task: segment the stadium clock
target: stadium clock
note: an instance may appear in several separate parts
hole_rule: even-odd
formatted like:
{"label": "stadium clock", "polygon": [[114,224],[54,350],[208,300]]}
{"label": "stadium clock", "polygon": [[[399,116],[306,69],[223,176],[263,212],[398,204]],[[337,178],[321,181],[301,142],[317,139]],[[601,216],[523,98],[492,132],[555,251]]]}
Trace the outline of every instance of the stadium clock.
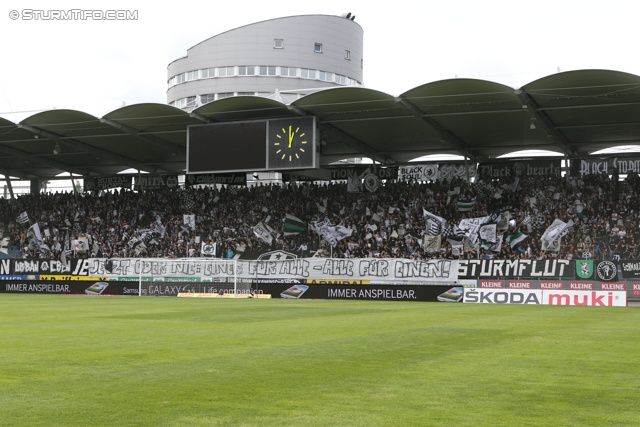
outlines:
{"label": "stadium clock", "polygon": [[296,118],[294,119],[269,120],[268,154],[268,169],[274,170],[287,169],[314,168],[315,159],[315,126],[313,118]]}

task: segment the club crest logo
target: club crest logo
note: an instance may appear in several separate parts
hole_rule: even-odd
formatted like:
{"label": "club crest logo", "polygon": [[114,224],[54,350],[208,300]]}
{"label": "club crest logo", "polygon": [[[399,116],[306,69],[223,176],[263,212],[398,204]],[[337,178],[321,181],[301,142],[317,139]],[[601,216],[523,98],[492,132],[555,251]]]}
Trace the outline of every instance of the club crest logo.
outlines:
{"label": "club crest logo", "polygon": [[297,254],[280,250],[275,250],[277,251],[272,251],[261,254],[257,259],[260,261],[277,261],[290,260],[298,258]]}
{"label": "club crest logo", "polygon": [[600,280],[605,281],[609,281],[613,279],[617,276],[617,268],[615,264],[610,261],[603,261],[598,264],[597,269],[597,275]]}
{"label": "club crest logo", "polygon": [[593,260],[576,260],[576,273],[578,277],[584,279],[591,278],[593,274]]}

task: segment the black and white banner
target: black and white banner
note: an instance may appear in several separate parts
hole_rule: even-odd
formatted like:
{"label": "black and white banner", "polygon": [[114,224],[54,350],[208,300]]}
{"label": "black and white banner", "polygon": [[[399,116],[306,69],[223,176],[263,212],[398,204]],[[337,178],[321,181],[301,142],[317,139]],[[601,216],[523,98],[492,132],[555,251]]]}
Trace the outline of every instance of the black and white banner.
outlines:
{"label": "black and white banner", "polygon": [[501,178],[530,177],[537,177],[560,176],[562,171],[561,166],[561,160],[557,159],[549,159],[545,160],[518,161],[504,162],[496,162],[480,163],[478,167],[478,172],[481,177]]}
{"label": "black and white banner", "polygon": [[95,177],[84,177],[84,187],[85,191],[100,190],[116,188],[131,189],[133,177],[129,175],[113,175],[115,176]]}
{"label": "black and white banner", "polygon": [[458,163],[448,163],[444,164],[440,164],[438,168],[438,172],[437,179],[440,181],[447,180],[451,180],[457,178],[467,181],[467,178],[475,178],[477,173],[477,164],[475,163],[470,164]]}
{"label": "black and white banner", "polygon": [[236,260],[238,270],[234,272],[234,262],[229,260],[219,261],[209,258],[189,258],[181,260],[116,258],[108,259],[90,258],[75,265],[75,270],[91,276],[103,276],[111,280],[136,280],[141,276],[148,280],[155,277],[174,278],[202,277],[212,281],[228,281],[237,274],[238,279],[244,282],[252,282],[259,279],[330,280],[369,281],[370,283],[389,284],[446,283],[458,280],[458,260],[427,260],[423,261],[389,258],[371,259],[298,258],[290,259]]}
{"label": "black and white banner", "polygon": [[620,265],[623,278],[633,279],[637,280],[640,279],[640,260],[629,260],[625,261],[620,261]]}
{"label": "black and white banner", "polygon": [[370,166],[364,165],[356,166],[336,168],[330,169],[331,175],[331,180],[347,180],[353,176],[357,176],[359,177],[371,173],[376,175],[381,180],[398,179],[398,167],[378,167],[374,169]]}
{"label": "black and white banner", "polygon": [[320,280],[362,280],[380,284],[451,282],[462,280],[494,280],[514,279],[537,280],[546,282],[578,279],[610,284],[625,280],[631,281],[640,279],[640,263],[636,260],[611,261],[546,259],[540,260],[514,259],[507,260],[487,259],[455,260],[440,259],[416,260],[393,258],[373,258],[353,259],[331,258],[298,258],[295,254],[283,251],[255,252],[245,254],[246,258],[234,260],[218,259],[206,257],[178,259],[146,258],[69,258],[66,263],[56,259],[0,259],[0,280],[23,277],[38,278],[42,277],[93,278],[97,277],[106,280],[137,280],[141,277],[155,281],[197,278],[213,281],[229,281],[235,274],[243,281],[249,283],[259,279],[272,280]]}
{"label": "black and white banner", "polygon": [[414,164],[416,165],[400,166],[398,170],[398,180],[403,181],[436,181],[438,174],[438,164]]}
{"label": "black and white banner", "polygon": [[553,259],[537,260],[525,260],[521,259],[505,260],[476,259],[474,260],[459,260],[459,278],[464,279],[507,278],[573,278],[575,273],[574,261]]}
{"label": "black and white banner", "polygon": [[588,159],[571,160],[570,174],[575,177],[593,174],[605,174],[609,175],[613,174],[615,169],[617,169],[618,173],[624,175],[632,173],[640,173],[640,158],[636,157],[614,157],[610,158],[604,158],[596,159],[592,158]]}
{"label": "black and white banner", "polygon": [[178,175],[160,175],[146,174],[142,174],[135,177],[135,181],[134,188],[137,191],[145,189],[153,189],[176,188],[178,187]]}
{"label": "black and white banner", "polygon": [[239,173],[204,174],[187,174],[185,178],[185,187],[188,187],[200,185],[212,185],[216,184],[239,185],[244,186],[247,182],[247,175],[245,172]]}

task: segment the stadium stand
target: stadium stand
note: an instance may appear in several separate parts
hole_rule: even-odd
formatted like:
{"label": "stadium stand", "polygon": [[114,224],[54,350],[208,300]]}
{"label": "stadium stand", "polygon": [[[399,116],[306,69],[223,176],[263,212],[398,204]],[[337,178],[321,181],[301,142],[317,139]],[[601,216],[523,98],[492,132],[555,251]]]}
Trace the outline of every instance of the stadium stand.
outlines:
{"label": "stadium stand", "polygon": [[[0,201],[0,217],[4,224],[3,256],[27,258],[90,257],[245,257],[277,249],[301,255],[300,248],[307,245],[309,256],[361,258],[371,257],[419,259],[438,258],[541,259],[551,257],[562,259],[637,259],[639,254],[638,239],[638,195],[640,191],[640,178],[634,173],[620,181],[615,173],[574,177],[526,178],[518,182],[480,177],[471,186],[462,180],[419,182],[387,181],[374,191],[350,192],[348,182],[263,184],[252,187],[216,186],[143,191],[119,190],[84,193],[47,193],[26,195]],[[481,232],[479,240],[470,237],[461,220],[487,217],[486,224],[496,224],[493,235],[502,237],[501,244]],[[557,219],[567,225],[557,248],[545,247],[544,233]],[[436,231],[430,230],[425,221],[425,213],[444,220]],[[323,234],[320,225],[330,228],[333,233]]]}

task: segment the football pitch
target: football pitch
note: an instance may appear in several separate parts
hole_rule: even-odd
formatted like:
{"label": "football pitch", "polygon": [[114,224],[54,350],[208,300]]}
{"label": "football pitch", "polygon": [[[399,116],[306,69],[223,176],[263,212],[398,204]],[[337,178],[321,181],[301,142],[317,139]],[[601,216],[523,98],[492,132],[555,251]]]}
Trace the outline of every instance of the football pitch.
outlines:
{"label": "football pitch", "polygon": [[489,305],[453,303],[259,299],[205,299],[154,297],[84,297],[2,294],[0,300],[0,426],[625,426],[640,425],[640,361],[640,308]]}

